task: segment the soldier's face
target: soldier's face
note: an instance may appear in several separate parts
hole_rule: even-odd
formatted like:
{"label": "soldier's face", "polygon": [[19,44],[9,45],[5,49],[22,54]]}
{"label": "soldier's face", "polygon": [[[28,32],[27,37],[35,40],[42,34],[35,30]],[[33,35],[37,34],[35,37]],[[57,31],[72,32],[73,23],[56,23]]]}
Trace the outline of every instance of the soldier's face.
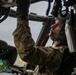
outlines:
{"label": "soldier's face", "polygon": [[50,35],[57,39],[59,38],[59,36],[61,29],[63,23],[59,20],[56,18],[55,22],[51,27],[52,34]]}

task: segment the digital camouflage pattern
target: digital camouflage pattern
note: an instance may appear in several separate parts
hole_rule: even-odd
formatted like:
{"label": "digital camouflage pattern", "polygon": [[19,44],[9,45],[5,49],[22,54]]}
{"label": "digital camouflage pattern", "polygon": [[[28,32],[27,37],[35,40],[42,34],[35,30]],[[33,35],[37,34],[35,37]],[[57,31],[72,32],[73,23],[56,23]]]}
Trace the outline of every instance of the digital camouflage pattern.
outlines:
{"label": "digital camouflage pattern", "polygon": [[15,45],[19,53],[21,58],[25,61],[34,65],[45,65],[47,69],[46,68],[47,75],[55,75],[57,72],[60,66],[62,57],[64,52],[64,48],[62,47],[54,47],[56,48],[49,46],[51,47],[46,47],[40,46],[42,47],[38,46],[35,46],[35,43],[32,37],[29,26],[28,25],[28,21],[26,21],[18,19],[17,22],[17,27],[13,34],[14,38]]}

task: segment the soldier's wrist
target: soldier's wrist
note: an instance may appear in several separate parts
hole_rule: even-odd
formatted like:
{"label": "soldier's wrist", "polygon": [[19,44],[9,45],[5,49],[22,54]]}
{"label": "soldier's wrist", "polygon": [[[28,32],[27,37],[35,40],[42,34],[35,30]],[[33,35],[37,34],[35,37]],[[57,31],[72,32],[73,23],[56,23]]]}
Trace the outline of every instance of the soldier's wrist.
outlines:
{"label": "soldier's wrist", "polygon": [[19,20],[23,20],[28,21],[28,16],[23,15],[18,17]]}

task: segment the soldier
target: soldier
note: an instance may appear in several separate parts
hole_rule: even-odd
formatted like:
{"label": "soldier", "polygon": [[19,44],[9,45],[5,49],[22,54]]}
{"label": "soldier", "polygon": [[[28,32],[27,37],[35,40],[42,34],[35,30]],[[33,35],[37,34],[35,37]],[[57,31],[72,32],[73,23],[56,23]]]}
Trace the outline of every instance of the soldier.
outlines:
{"label": "soldier", "polygon": [[[18,17],[17,22],[17,27],[13,34],[14,38],[15,45],[17,50],[18,50],[19,53],[21,58],[25,61],[33,65],[39,65],[39,66],[41,65],[46,66],[46,74],[49,75],[57,74],[57,72],[61,64],[61,61],[64,53],[64,49],[66,45],[62,40],[63,39],[59,38],[61,30],[62,24],[62,22],[57,19],[56,18],[55,24],[53,24],[51,28],[52,32],[52,35],[51,35],[54,41],[54,45],[55,43],[56,47],[51,47],[53,46],[47,47],[35,46],[35,43],[32,37],[32,36],[29,25],[28,16],[30,1],[28,0],[18,0],[16,1],[17,5],[17,13]],[[63,44],[62,45],[62,46],[59,45]]]}

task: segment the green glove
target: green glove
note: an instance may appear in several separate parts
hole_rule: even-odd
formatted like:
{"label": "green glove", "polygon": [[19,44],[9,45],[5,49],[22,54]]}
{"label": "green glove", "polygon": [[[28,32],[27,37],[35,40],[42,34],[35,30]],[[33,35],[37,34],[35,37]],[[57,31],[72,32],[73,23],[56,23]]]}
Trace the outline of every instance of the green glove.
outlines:
{"label": "green glove", "polygon": [[21,17],[19,18],[23,17],[24,17],[24,18],[28,16],[29,9],[30,1],[31,0],[16,0],[17,8],[17,13],[18,17]]}

